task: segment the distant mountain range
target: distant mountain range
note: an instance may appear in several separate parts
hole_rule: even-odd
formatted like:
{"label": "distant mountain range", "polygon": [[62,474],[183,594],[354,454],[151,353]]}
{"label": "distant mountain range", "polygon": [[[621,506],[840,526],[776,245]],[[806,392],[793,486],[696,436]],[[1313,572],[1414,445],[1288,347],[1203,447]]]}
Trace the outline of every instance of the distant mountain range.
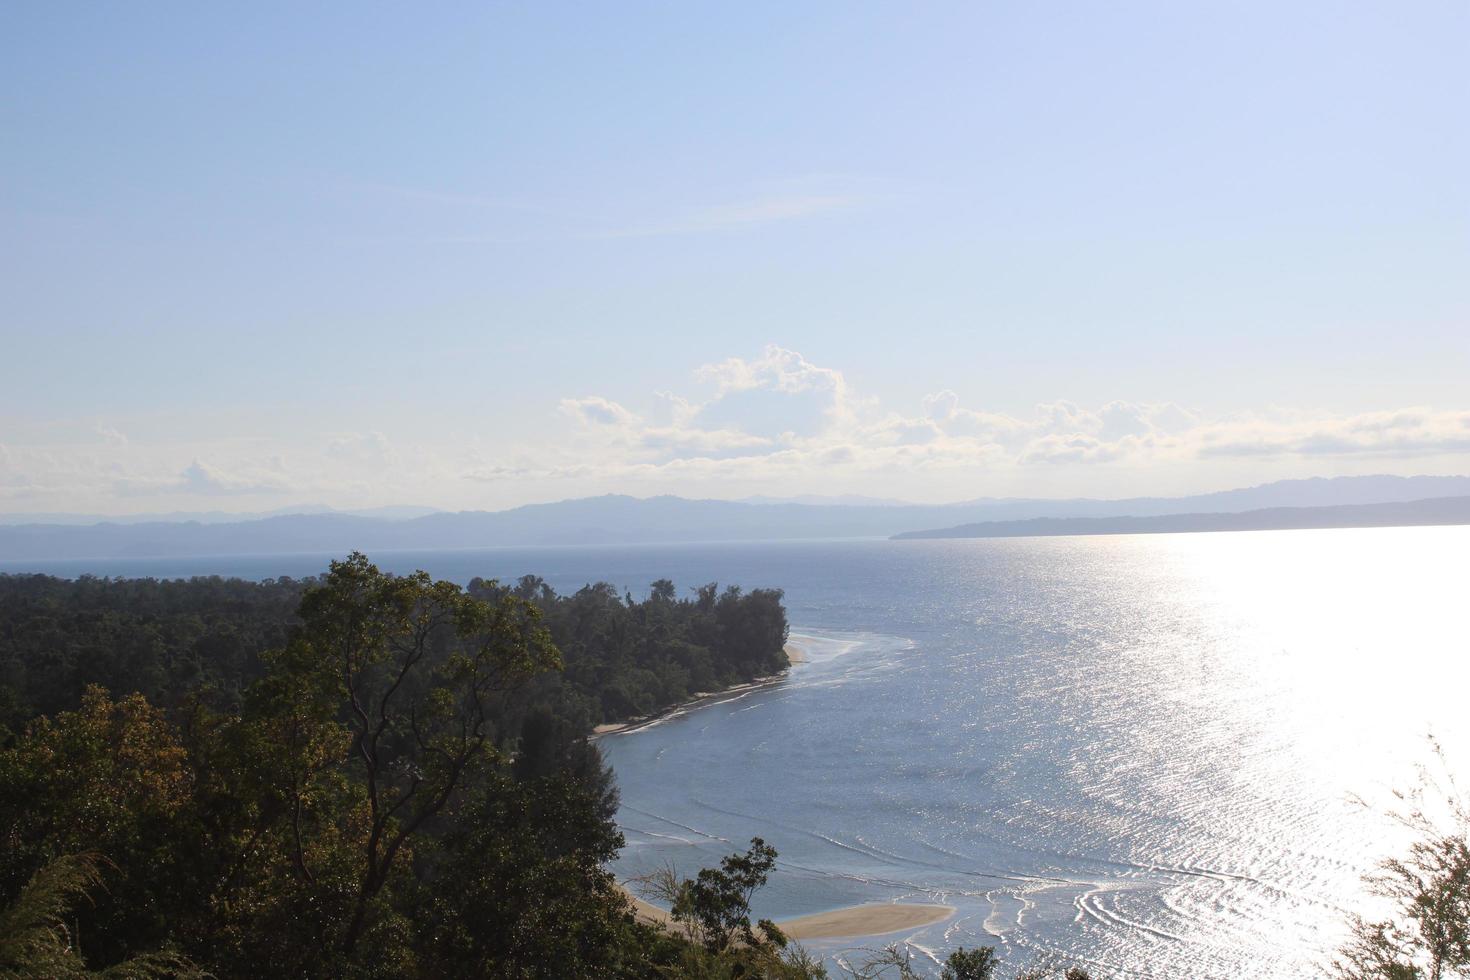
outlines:
{"label": "distant mountain range", "polygon": [[766,505],[775,504],[838,505],[843,506],[920,506],[901,499],[872,497],[863,495],[851,494],[847,495],[801,495],[789,497],[755,496],[743,498],[738,502]]}
{"label": "distant mountain range", "polygon": [[939,529],[905,532],[892,536],[896,540],[1164,533],[1455,525],[1470,524],[1470,497],[1452,497],[1403,502],[1307,507],[1276,507],[1236,513],[1198,513],[1143,517],[1127,516],[1096,518],[1036,518],[1025,520],[980,522]]}
{"label": "distant mountain range", "polygon": [[290,515],[317,514],[342,514],[353,516],[381,518],[387,520],[407,520],[440,512],[437,508],[419,506],[397,505],[369,508],[339,510],[326,505],[314,505],[308,504],[255,513],[215,511],[158,513],[115,516],[72,513],[0,513],[0,526],[35,524],[69,525],[167,523],[199,523],[203,524],[236,523]]}
{"label": "distant mountain range", "polygon": [[[811,503],[693,500],[669,496],[642,498],[612,495],[519,507],[503,511],[438,512],[402,519],[337,512],[280,515],[214,522],[200,520],[127,523],[117,519],[88,524],[53,522],[0,526],[0,562],[76,558],[205,556],[231,554],[314,553],[517,546],[662,543],[891,536],[920,529],[999,522],[1028,522],[1036,519],[1127,518],[1216,515],[1274,508],[1308,508],[1400,503],[1438,497],[1470,497],[1470,477],[1414,477],[1370,476],[1286,481],[1254,487],[1186,497],[1109,500],[983,499],[948,505],[842,502]],[[1380,518],[1360,514],[1361,520],[1379,524]],[[1105,533],[1098,530],[1030,533]]]}

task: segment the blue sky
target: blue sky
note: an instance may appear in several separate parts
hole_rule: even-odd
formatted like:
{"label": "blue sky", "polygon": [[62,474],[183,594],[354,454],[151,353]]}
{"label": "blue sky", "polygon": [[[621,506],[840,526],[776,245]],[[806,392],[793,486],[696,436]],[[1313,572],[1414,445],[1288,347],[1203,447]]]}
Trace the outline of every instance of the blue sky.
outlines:
{"label": "blue sky", "polygon": [[610,491],[718,496],[847,492],[943,501],[995,494],[1092,495],[1188,492],[1304,475],[1470,471],[1470,6],[1461,3],[942,3],[381,5],[9,4],[0,21],[0,510],[99,512],[401,503],[481,508]]}

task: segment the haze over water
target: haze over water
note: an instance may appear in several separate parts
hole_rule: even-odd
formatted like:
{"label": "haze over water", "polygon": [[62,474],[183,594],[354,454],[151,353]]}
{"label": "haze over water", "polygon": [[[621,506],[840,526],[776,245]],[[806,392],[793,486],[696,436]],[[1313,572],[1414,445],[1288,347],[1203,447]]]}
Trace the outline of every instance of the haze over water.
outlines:
{"label": "haze over water", "polygon": [[[1458,766],[1470,757],[1470,725],[1456,706],[1467,681],[1464,619],[1470,527],[1067,538],[380,553],[371,557],[395,572],[421,567],[452,580],[538,573],[563,592],[599,578],[641,594],[654,578],[784,587],[793,630],[813,655],[781,683],[602,742],[621,784],[626,848],[617,871],[626,876],[672,860],[687,874],[761,835],[780,850],[779,868],[756,911],[777,918],[862,902],[899,899],[953,904],[959,914],[939,925],[880,939],[808,943],[823,954],[904,939],[921,951],[994,942],[1012,966],[1052,953],[1100,967],[1103,974],[1178,977],[1307,976],[1343,938],[1348,911],[1372,911],[1360,879],[1379,859],[1400,852],[1405,838],[1382,814],[1351,803],[1353,793],[1387,806],[1390,789],[1412,784],[1433,730]],[[55,573],[312,575],[326,559],[308,556],[50,563]]]}

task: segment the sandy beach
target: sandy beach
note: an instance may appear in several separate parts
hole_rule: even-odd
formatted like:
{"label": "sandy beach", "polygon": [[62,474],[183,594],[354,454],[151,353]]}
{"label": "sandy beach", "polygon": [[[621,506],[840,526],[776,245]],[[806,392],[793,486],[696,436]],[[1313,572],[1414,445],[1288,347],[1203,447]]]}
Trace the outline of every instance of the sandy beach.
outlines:
{"label": "sandy beach", "polygon": [[[777,925],[790,939],[809,939],[848,938],[875,936],[917,928],[944,920],[956,912],[953,907],[943,905],[884,903],[870,903],[778,921]],[[673,928],[673,920],[667,911],[628,894],[639,919],[650,924]]]}

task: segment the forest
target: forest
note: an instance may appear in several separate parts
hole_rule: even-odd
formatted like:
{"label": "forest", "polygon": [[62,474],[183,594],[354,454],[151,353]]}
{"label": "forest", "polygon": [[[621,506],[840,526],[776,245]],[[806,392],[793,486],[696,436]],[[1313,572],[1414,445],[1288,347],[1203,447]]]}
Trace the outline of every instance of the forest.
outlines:
{"label": "forest", "polygon": [[[393,577],[355,553],[318,578],[255,583],[213,578],[173,581],[0,576],[0,976],[597,977],[814,974],[788,962],[777,931],[727,949],[641,924],[605,866],[619,848],[614,779],[587,735],[593,725],[656,712],[702,692],[784,669],[787,625],[780,591],[703,586],[680,598],[672,582],[657,581],[642,601],[597,584],[563,597],[534,576],[509,586],[476,578],[467,589],[420,574]],[[706,888],[698,913],[748,925],[748,897]]]}

